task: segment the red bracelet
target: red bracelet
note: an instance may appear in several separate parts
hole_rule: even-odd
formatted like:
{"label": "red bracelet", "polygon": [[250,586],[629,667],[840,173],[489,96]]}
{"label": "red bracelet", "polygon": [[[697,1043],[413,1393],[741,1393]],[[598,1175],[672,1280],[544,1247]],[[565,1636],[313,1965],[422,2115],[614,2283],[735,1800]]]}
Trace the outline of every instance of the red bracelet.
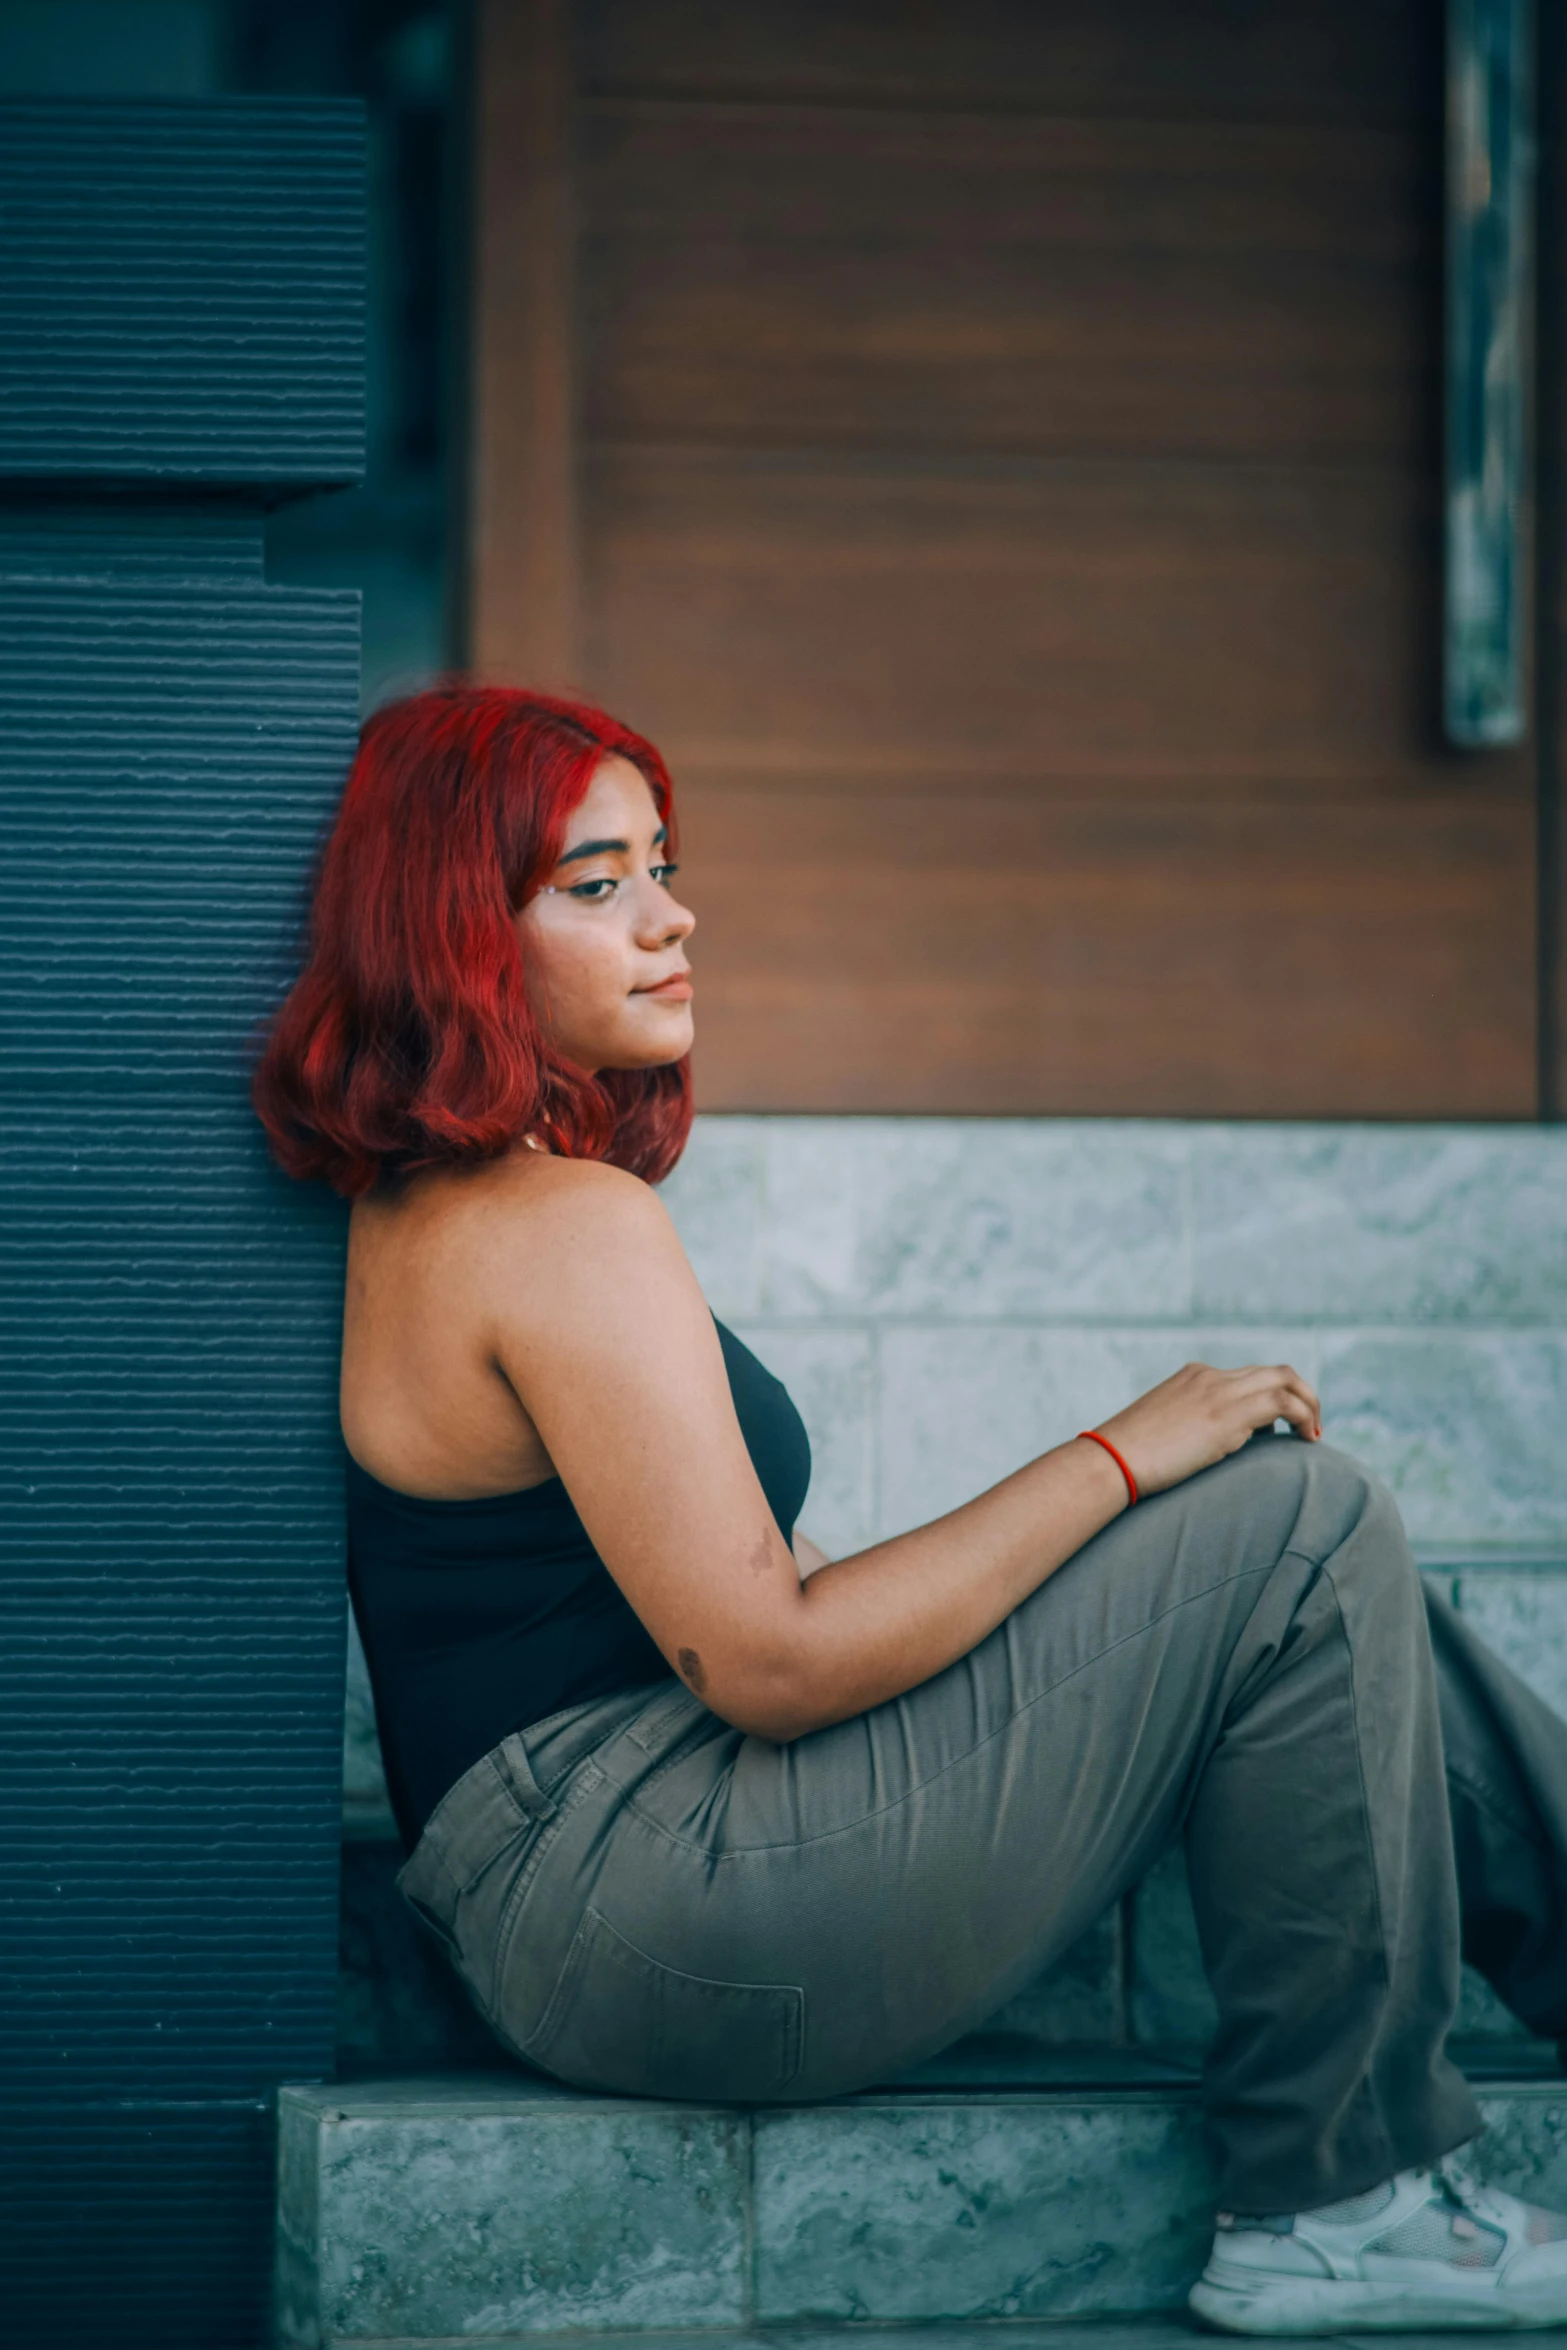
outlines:
{"label": "red bracelet", "polygon": [[1129,1506],[1135,1506],[1140,1498],[1137,1484],[1131,1468],[1117,1447],[1107,1438],[1096,1430],[1079,1431],[1079,1440],[1087,1440],[1096,1443],[1115,1461],[1125,1481],[1129,1496]]}

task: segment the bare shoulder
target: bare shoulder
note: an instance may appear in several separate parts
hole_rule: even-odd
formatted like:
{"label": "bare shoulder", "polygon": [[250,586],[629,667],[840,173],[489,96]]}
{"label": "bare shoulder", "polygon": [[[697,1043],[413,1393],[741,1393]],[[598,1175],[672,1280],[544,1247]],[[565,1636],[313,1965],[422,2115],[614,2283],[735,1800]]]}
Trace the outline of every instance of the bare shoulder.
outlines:
{"label": "bare shoulder", "polygon": [[539,1278],[553,1268],[588,1267],[606,1258],[682,1252],[669,1215],[648,1185],[634,1175],[602,1163],[517,1152],[477,1168],[440,1171],[415,1178],[394,1193],[357,1202],[353,1219],[361,1254],[406,1272],[425,1271],[450,1295],[512,1279],[524,1270]]}
{"label": "bare shoulder", "polygon": [[518,1153],[489,1169],[465,1193],[447,1242],[461,1258],[463,1286],[474,1285],[490,1327],[519,1336],[531,1327],[577,1323],[611,1307],[623,1327],[648,1292],[695,1282],[671,1219],[653,1190],[638,1177],[603,1163]]}
{"label": "bare shoulder", "polygon": [[599,1246],[644,1245],[664,1239],[678,1247],[673,1225],[657,1194],[640,1178],[603,1162],[570,1159],[531,1153],[515,1153],[484,1172],[466,1202],[465,1221],[496,1250],[518,1249],[531,1258],[540,1248],[593,1242]]}

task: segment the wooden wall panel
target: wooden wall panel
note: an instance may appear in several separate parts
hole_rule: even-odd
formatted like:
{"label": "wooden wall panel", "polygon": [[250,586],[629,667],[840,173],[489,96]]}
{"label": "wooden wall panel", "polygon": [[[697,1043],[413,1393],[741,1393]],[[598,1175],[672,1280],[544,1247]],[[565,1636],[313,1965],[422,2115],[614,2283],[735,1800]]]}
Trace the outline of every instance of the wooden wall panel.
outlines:
{"label": "wooden wall panel", "polygon": [[[1439,738],[1441,12],[1419,0],[1289,0],[1241,11],[1225,0],[934,0],[916,10],[875,0],[579,0],[572,14],[575,159],[556,142],[557,221],[571,213],[572,434],[538,510],[548,533],[567,484],[583,677],[594,695],[662,742],[681,785],[699,981],[698,1097],[709,1107],[1486,1117],[1536,1108],[1534,774],[1527,754],[1455,757]],[[566,0],[486,1],[490,41]],[[490,402],[494,463],[523,429]]]}
{"label": "wooden wall panel", "polygon": [[1539,816],[1540,1040],[1540,1115],[1553,1121],[1567,1117],[1567,23],[1559,9],[1541,9],[1538,18],[1537,378],[1535,392],[1537,582],[1535,601],[1535,721]]}
{"label": "wooden wall panel", "polygon": [[588,434],[601,441],[1087,455],[1436,460],[1435,384],[1421,357],[1436,329],[1440,184],[1431,143],[1405,132],[1237,125],[1056,122],[966,114],[599,102],[587,113],[592,164],[583,181],[584,388]]}
{"label": "wooden wall panel", "polygon": [[685,794],[703,1091],[734,1108],[1025,1112],[1063,1101],[1079,1113],[1511,1117],[1532,1086],[1530,806],[1518,798],[1491,804],[1434,796],[1401,806],[1297,803],[1267,809],[1084,800],[1054,805],[972,789],[946,798],[700,789]]}
{"label": "wooden wall panel", "polygon": [[466,604],[470,660],[488,678],[569,690],[580,681],[576,466],[577,452],[575,148],[577,135],[569,0],[475,0],[473,335]]}
{"label": "wooden wall panel", "polygon": [[743,5],[714,6],[711,0],[583,0],[578,16],[584,84],[590,89],[691,96],[733,96],[1023,109],[1129,120],[1172,113],[1214,121],[1429,121],[1440,108],[1441,11],[1436,0],[1133,0],[746,0]]}
{"label": "wooden wall panel", "polygon": [[1437,523],[1431,489],[1404,476],[1370,471],[1157,466],[945,467],[642,451],[601,455],[589,473],[591,665],[597,687],[654,731],[683,773],[998,781],[1047,796],[1061,785],[1239,787],[1271,800],[1323,789],[1398,798],[1440,780],[1474,800],[1529,792],[1523,758],[1451,759],[1435,744]]}

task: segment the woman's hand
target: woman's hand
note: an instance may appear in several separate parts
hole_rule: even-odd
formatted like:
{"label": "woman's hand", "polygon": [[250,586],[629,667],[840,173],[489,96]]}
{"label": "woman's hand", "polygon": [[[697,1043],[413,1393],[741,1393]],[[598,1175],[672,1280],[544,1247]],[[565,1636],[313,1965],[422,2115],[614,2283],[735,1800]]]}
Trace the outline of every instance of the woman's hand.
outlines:
{"label": "woman's hand", "polygon": [[1267,1428],[1281,1418],[1309,1442],[1321,1439],[1320,1405],[1313,1388],[1289,1365],[1224,1370],[1192,1362],[1103,1424],[1100,1431],[1124,1454],[1142,1495],[1170,1488],[1240,1449],[1258,1429]]}

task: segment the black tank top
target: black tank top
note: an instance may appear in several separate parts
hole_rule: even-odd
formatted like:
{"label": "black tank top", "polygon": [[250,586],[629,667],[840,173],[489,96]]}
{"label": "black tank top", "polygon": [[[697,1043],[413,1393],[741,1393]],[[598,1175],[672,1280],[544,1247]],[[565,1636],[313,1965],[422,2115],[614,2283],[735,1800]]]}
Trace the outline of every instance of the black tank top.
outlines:
{"label": "black tank top", "polygon": [[[389,1793],[404,1841],[411,1850],[436,1804],[469,1767],[509,1734],[573,1704],[670,1677],[667,1664],[596,1552],[559,1477],[521,1492],[476,1500],[444,1501],[404,1495],[377,1480],[348,1457],[346,1487],[349,1585],[370,1672]],[[811,1476],[810,1442],[784,1386],[720,1322],[717,1326],[739,1424],[767,1501],[788,1542]]]}

